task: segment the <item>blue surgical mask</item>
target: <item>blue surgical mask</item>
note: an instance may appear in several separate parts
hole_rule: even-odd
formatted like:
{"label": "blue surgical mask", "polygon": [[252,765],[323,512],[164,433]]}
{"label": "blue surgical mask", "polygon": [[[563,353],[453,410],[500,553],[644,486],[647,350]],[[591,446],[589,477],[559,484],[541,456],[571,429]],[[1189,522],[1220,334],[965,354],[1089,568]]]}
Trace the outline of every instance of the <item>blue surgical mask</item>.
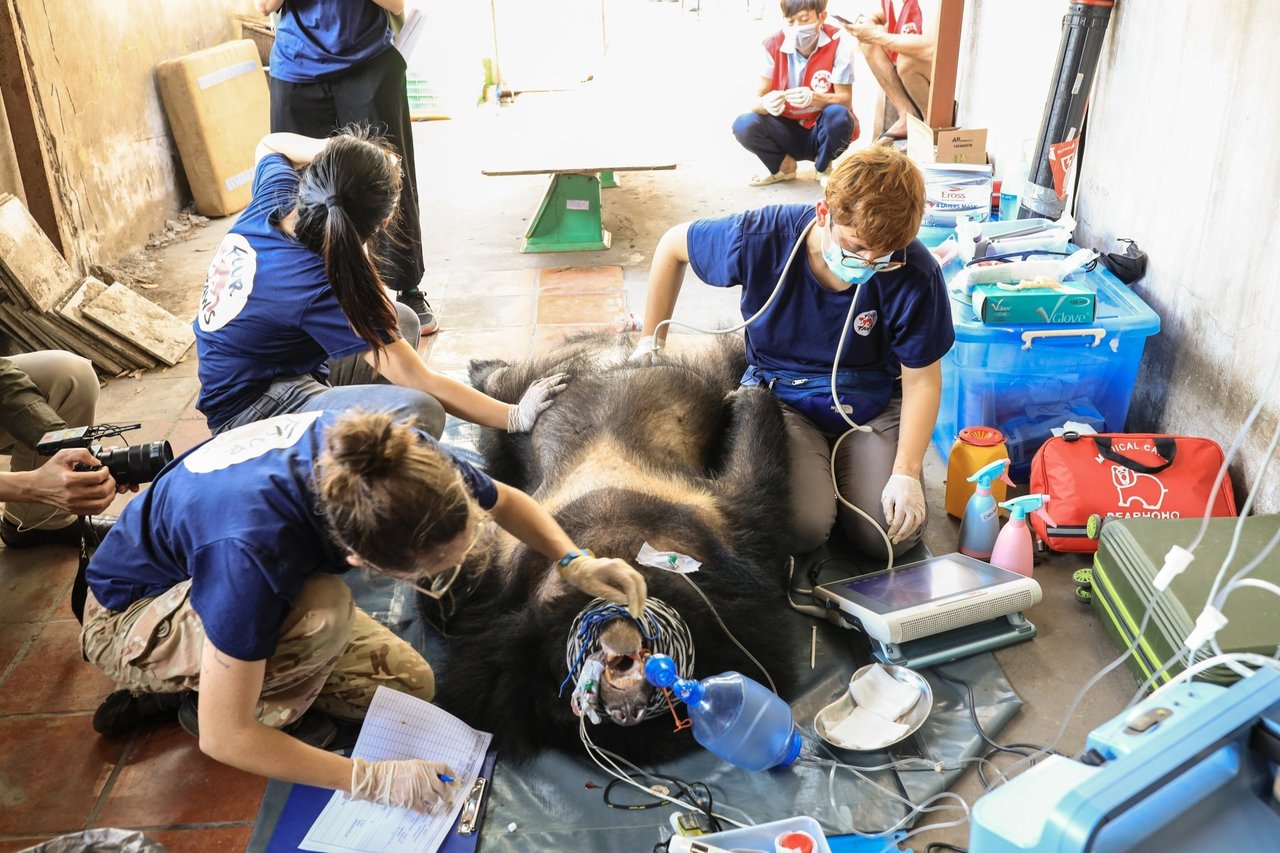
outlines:
{"label": "blue surgical mask", "polygon": [[[856,286],[866,282],[878,271],[859,259],[855,259],[860,262],[851,266],[842,262],[847,258],[856,260],[841,249],[832,237],[829,224],[824,230],[823,243],[823,257],[830,271],[838,278],[845,283]],[[886,255],[873,263],[888,261],[891,255]]]}

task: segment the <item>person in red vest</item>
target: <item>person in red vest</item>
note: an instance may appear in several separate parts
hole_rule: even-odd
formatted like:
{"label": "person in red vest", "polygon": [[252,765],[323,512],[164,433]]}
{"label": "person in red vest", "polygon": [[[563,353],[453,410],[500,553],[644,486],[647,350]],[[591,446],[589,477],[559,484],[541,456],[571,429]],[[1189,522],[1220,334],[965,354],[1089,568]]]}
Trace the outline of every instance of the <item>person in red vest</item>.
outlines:
{"label": "person in red vest", "polygon": [[881,8],[854,18],[853,22],[843,23],[844,30],[855,38],[874,76],[897,113],[897,119],[877,138],[877,144],[891,144],[907,136],[906,115],[913,115],[924,120],[930,88],[937,36],[938,6],[936,0],[880,0]]}
{"label": "person in red vest", "polygon": [[764,186],[796,178],[798,160],[812,160],[819,178],[828,175],[832,161],[858,136],[858,123],[851,109],[852,45],[839,37],[840,29],[826,23],[826,0],[780,0],[785,27],[764,40],[766,59],[754,108],[736,119],[732,131],[739,142],[762,161],[766,172],[751,179],[750,186]]}

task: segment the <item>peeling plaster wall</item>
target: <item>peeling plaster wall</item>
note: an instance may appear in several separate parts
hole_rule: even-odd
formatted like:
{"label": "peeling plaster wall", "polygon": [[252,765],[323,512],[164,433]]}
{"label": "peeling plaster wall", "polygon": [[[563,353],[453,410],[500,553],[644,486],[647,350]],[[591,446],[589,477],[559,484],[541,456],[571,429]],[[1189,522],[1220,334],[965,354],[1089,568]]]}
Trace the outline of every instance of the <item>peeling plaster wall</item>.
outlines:
{"label": "peeling plaster wall", "polygon": [[242,11],[240,0],[108,0],[101,2],[48,3],[43,0],[15,0],[37,87],[37,115],[47,129],[52,151],[52,169],[65,216],[73,234],[73,263],[110,262],[141,247],[149,234],[163,229],[164,220],[179,210],[189,195],[155,81],[155,63],[220,43],[232,37],[231,11]]}
{"label": "peeling plaster wall", "polygon": [[[1161,316],[1162,332],[1149,339],[1133,396],[1128,429],[1207,435],[1228,446],[1266,385],[1280,352],[1280,220],[1274,213],[1280,193],[1280,159],[1273,153],[1280,136],[1280,103],[1272,88],[1280,75],[1280,55],[1272,38],[1280,29],[1280,4],[1265,0],[1233,0],[1232,4],[1117,0],[1099,62],[1081,164],[1077,209],[1077,241],[1104,251],[1118,250],[1117,237],[1135,238],[1150,257],[1148,273],[1134,288]],[[1037,137],[1068,3],[1057,0],[967,0],[958,93],[962,125],[990,128],[992,153],[1008,162],[1020,139]],[[1271,402],[1255,424],[1232,471],[1240,499],[1257,480],[1280,409]],[[1254,511],[1280,512],[1280,478],[1274,469],[1263,478]]]}

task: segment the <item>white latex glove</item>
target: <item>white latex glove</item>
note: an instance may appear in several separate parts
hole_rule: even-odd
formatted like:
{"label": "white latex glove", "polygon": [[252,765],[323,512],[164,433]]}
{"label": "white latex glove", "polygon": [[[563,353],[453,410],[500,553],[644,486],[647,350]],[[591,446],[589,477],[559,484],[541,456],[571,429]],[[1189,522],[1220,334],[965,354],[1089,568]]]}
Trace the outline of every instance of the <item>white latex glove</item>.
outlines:
{"label": "white latex glove", "polygon": [[647,591],[647,586],[643,576],[629,564],[619,559],[594,557],[583,555],[574,558],[567,566],[560,569],[562,577],[580,591],[627,607],[632,616],[639,618],[643,615]]}
{"label": "white latex glove", "polygon": [[541,378],[531,383],[518,404],[509,407],[507,432],[515,433],[531,431],[539,415],[552,405],[554,396],[563,391],[567,386],[566,380],[569,374],[560,373]]}
{"label": "white latex glove", "polygon": [[925,520],[926,510],[922,486],[917,478],[894,473],[888,480],[882,493],[882,508],[889,525],[887,533],[891,542],[897,544],[912,534]]}
{"label": "white latex glove", "polygon": [[761,97],[761,104],[767,113],[774,116],[779,116],[784,112],[786,101],[786,97],[784,92],[779,90],[772,90]]}
{"label": "white latex glove", "polygon": [[441,762],[417,759],[407,760],[393,760],[370,762],[360,758],[353,758],[350,799],[361,800],[428,813],[447,807],[455,783],[446,783],[439,778],[443,774],[456,779],[456,774],[449,766]]}
{"label": "white latex glove", "polygon": [[646,335],[641,338],[632,354],[628,358],[629,362],[645,364],[652,364],[657,358],[658,353],[665,347],[665,339],[659,339],[652,335]]}
{"label": "white latex glove", "polygon": [[808,87],[798,87],[785,91],[785,98],[786,102],[797,109],[804,109],[812,104],[814,95],[813,91]]}

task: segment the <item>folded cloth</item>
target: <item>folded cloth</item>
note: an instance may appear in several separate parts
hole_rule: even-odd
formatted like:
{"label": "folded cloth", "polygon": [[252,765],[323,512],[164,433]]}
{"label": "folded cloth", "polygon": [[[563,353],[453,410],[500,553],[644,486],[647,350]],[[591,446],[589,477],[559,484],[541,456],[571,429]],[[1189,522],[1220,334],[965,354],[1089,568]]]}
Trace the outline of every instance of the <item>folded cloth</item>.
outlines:
{"label": "folded cloth", "polygon": [[906,735],[909,726],[885,719],[874,713],[859,706],[855,706],[850,714],[827,732],[828,740],[844,748],[862,750],[874,749],[892,744]]}
{"label": "folded cloth", "polygon": [[918,689],[894,679],[881,665],[876,664],[860,677],[854,680],[850,686],[851,695],[858,706],[888,721],[896,721],[913,708],[921,694]]}

